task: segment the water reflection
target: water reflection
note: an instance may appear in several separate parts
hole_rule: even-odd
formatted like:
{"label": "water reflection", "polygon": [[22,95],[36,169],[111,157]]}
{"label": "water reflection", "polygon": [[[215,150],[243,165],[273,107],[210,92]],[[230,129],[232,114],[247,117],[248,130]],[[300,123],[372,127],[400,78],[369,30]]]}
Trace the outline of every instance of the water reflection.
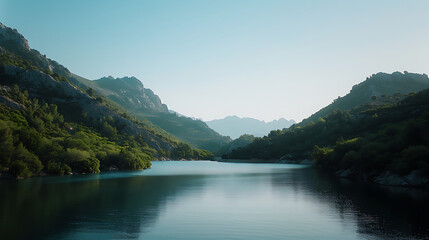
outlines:
{"label": "water reflection", "polygon": [[422,191],[353,183],[336,179],[312,169],[300,166],[267,164],[236,164],[205,162],[162,162],[154,164],[153,170],[137,172],[120,172],[96,175],[38,178],[19,181],[0,181],[0,235],[2,239],[170,239],[174,238],[193,239],[427,239],[429,235],[428,206],[429,195]]}
{"label": "water reflection", "polygon": [[96,179],[92,176],[88,176],[88,181],[75,181],[72,177],[70,182],[56,179],[33,179],[15,182],[1,183],[0,190],[5,197],[0,198],[0,235],[4,239],[50,239],[73,238],[80,239],[80,233],[85,238],[92,239],[92,230],[120,239],[137,238],[142,229],[149,225],[154,223],[166,200],[172,198],[179,192],[184,193],[191,182],[193,186],[203,182],[194,180],[196,176],[182,176],[178,177],[160,176],[149,177],[145,176],[139,176],[128,178],[114,178],[102,180]]}
{"label": "water reflection", "polygon": [[338,179],[329,175],[310,168],[306,169],[297,169],[291,172],[272,175],[272,183],[274,188],[280,191],[284,190],[284,186],[291,185],[297,193],[301,194],[305,191],[307,196],[312,196],[312,201],[316,201],[334,209],[340,218],[347,222],[353,219],[357,224],[357,231],[361,236],[366,238],[371,237],[378,239],[429,239],[429,193],[424,190],[393,187],[353,182],[343,179]]}

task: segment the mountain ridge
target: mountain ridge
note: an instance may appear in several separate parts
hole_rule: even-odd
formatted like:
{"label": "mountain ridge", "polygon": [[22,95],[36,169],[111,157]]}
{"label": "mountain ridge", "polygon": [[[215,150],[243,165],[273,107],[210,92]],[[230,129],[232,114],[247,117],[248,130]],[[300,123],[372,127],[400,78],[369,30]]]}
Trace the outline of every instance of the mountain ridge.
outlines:
{"label": "mountain ridge", "polygon": [[365,103],[373,101],[373,97],[380,99],[388,95],[394,95],[399,93],[403,95],[411,92],[415,92],[429,87],[429,79],[427,74],[409,73],[411,72],[404,71],[404,73],[398,72],[394,72],[390,74],[381,72],[373,74],[364,81],[353,86],[345,96],[334,99],[332,103],[324,107],[307,118],[302,120],[298,125],[302,126],[318,120],[318,118],[323,118],[337,109],[342,110],[346,110],[351,109]]}
{"label": "mountain ridge", "polygon": [[160,98],[150,89],[144,87],[143,83],[135,77],[114,78],[110,76],[109,77],[105,77],[92,81],[98,86],[97,90],[102,89],[109,90],[113,93],[109,94],[104,94],[109,98],[119,103],[125,107],[129,109],[139,109],[148,111],[159,112],[168,112],[168,106],[162,103]]}
{"label": "mountain ridge", "polygon": [[293,119],[289,120],[282,118],[267,122],[260,120],[248,117],[243,117],[243,118],[233,115],[232,116],[228,116],[222,119],[217,119],[209,121],[206,121],[207,125],[218,132],[223,135],[229,136],[234,139],[236,139],[245,134],[252,135],[256,137],[261,137],[267,135],[270,131],[280,129],[287,128],[296,123]]}
{"label": "mountain ridge", "polygon": [[[29,177],[41,174],[97,173],[102,169],[138,170],[150,167],[150,160],[167,158],[180,159],[208,159],[213,156],[209,151],[196,149],[172,136],[147,120],[135,118],[125,109],[103,95],[94,91],[90,86],[97,86],[88,80],[71,73],[67,68],[41,54],[37,50],[31,49],[26,39],[17,31],[0,24],[0,178],[6,170],[16,177]],[[144,91],[143,84],[134,78],[126,79],[134,84],[131,88]],[[151,91],[147,91],[156,100],[161,100]],[[88,88],[80,81],[90,83]]]}
{"label": "mountain ridge", "polygon": [[175,137],[190,144],[192,146],[201,149],[205,149],[214,152],[229,143],[232,139],[221,135],[212,129],[203,121],[182,115],[171,110],[164,104],[162,104],[161,99],[149,89],[145,88],[142,82],[135,77],[114,78],[110,76],[95,80],[89,80],[74,74],[73,82],[86,90],[92,89],[106,96],[115,103],[119,105],[118,107],[126,109],[136,117],[150,122]]}

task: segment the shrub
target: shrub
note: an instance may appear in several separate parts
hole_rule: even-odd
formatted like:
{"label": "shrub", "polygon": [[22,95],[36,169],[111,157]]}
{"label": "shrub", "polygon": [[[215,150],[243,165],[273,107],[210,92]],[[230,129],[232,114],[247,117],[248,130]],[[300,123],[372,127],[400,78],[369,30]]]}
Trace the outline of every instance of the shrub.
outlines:
{"label": "shrub", "polygon": [[68,173],[71,172],[71,169],[67,164],[53,161],[49,161],[47,167],[47,169],[48,173],[52,174],[56,174],[63,175]]}
{"label": "shrub", "polygon": [[141,170],[147,168],[151,166],[151,164],[149,160],[150,157],[143,153],[137,154],[126,149],[122,149],[118,156],[118,165],[120,169],[127,170]]}
{"label": "shrub", "polygon": [[41,171],[43,167],[42,163],[37,156],[30,152],[20,143],[15,149],[15,150],[12,163],[9,170],[14,176],[19,177],[30,177],[36,175]]}

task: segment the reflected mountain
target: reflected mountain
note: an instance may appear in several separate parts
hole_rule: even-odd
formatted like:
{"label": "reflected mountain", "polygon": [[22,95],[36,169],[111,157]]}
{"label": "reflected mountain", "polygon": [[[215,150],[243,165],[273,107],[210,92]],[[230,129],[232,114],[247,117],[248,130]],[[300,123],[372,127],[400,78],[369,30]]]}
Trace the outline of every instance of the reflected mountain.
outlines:
{"label": "reflected mountain", "polygon": [[[196,184],[203,183],[199,181],[191,181],[197,177],[184,175],[172,177],[166,176],[137,176],[130,178],[97,179],[85,181],[73,181],[74,177],[60,177],[31,179],[15,182],[0,182],[0,190],[7,198],[0,198],[0,235],[4,239],[57,239],[68,238],[70,233],[94,231],[106,232],[109,236],[122,239],[136,239],[139,233],[144,231],[146,227],[154,223],[165,202],[186,190],[189,183]],[[57,178],[67,178],[71,181],[56,182]]]}
{"label": "reflected mountain", "polygon": [[255,240],[316,239],[320,240],[371,239],[428,239],[429,229],[428,207],[429,193],[413,189],[393,188],[346,181],[322,173],[312,168],[289,164],[253,164],[206,162],[178,162],[154,162],[153,169],[143,171],[107,173],[94,175],[35,178],[18,181],[0,181],[0,190],[4,197],[0,198],[0,235],[2,239],[57,239],[62,240],[77,239],[81,240],[104,239],[204,239],[210,240],[227,239]]}
{"label": "reflected mountain", "polygon": [[357,231],[365,239],[369,237],[377,239],[426,239],[429,235],[429,220],[428,216],[429,210],[429,194],[426,190],[384,186],[372,184],[352,182],[348,180],[335,178],[330,175],[311,168],[305,168],[287,172],[283,172],[272,175],[272,187],[278,191],[283,191],[286,186],[290,186],[298,193],[307,192],[307,196],[312,196],[312,201],[316,201],[329,207],[335,210],[341,219],[348,222],[352,219],[357,223]]}

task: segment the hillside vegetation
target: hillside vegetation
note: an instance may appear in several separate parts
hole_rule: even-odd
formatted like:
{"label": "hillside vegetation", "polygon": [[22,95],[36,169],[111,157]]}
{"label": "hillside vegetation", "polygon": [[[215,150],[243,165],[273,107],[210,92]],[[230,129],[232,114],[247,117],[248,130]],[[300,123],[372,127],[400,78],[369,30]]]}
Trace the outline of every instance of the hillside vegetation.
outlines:
{"label": "hillside vegetation", "polygon": [[[358,108],[348,111],[337,110],[323,118],[319,118],[317,122],[302,127],[296,126],[284,130],[272,131],[267,137],[257,138],[250,144],[241,148],[234,149],[231,154],[225,155],[224,158],[252,159],[250,158],[287,160],[296,161],[310,158],[315,161],[316,166],[336,172],[342,170],[343,175],[352,176],[369,180],[374,180],[382,174],[389,172],[402,176],[409,174],[415,171],[429,177],[429,90],[424,90],[416,94],[411,92],[408,96],[397,97],[397,103],[382,104],[382,102],[362,105]],[[394,99],[393,95],[385,98]]]}
{"label": "hillside vegetation", "polygon": [[124,108],[102,95],[76,85],[76,75],[71,74],[66,68],[42,55],[37,51],[29,48],[27,40],[17,32],[0,24],[0,130],[1,134],[0,169],[18,177],[31,177],[42,173],[63,174],[72,172],[85,173],[93,173],[110,169],[143,169],[149,167],[151,159],[164,158],[208,159],[213,156],[209,151],[196,149],[172,136],[146,120],[140,120],[130,115]]}
{"label": "hillside vegetation", "polygon": [[225,146],[221,148],[216,152],[214,153],[218,156],[220,156],[231,153],[232,150],[243,147],[251,143],[255,140],[255,136],[248,134],[244,134],[239,137],[240,138],[235,139],[229,143]]}
{"label": "hillside vegetation", "polygon": [[338,109],[343,111],[352,109],[362,104],[372,102],[372,98],[387,100],[386,96],[392,96],[397,97],[398,94],[406,95],[411,92],[417,92],[424,89],[429,88],[429,77],[425,74],[420,74],[405,72],[404,73],[398,72],[391,73],[393,74],[381,73],[374,74],[364,81],[352,87],[349,93],[343,97],[339,97],[332,102],[332,103],[313,114],[308,118],[303,120],[299,125],[305,125],[317,121],[320,117],[324,118],[329,114]]}
{"label": "hillside vegetation", "polygon": [[224,137],[209,127],[203,121],[180,115],[169,111],[167,106],[160,101],[162,100],[149,89],[144,88],[143,84],[135,77],[116,78],[110,77],[105,77],[94,81],[90,81],[78,76],[75,83],[87,90],[93,89],[95,93],[99,93],[106,96],[112,101],[116,103],[121,108],[126,109],[140,120],[149,121],[153,124],[174,137],[188,143],[192,146],[201,149],[205,149],[214,152],[227,144],[232,140],[228,137]]}

